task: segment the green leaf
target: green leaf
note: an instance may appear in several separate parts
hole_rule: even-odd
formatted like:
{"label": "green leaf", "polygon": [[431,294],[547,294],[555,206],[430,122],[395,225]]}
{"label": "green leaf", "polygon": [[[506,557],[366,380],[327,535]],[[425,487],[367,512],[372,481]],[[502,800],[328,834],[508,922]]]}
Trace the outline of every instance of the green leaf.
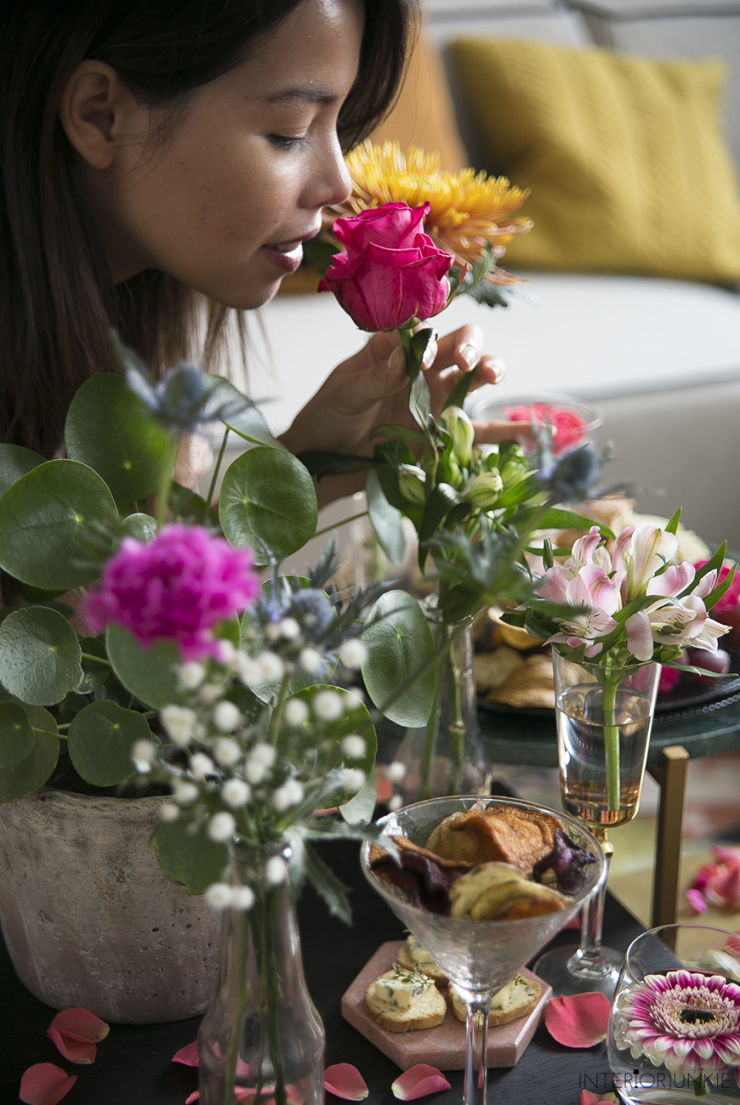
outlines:
{"label": "green leaf", "polygon": [[106,632],[106,649],[114,671],[121,683],[142,703],[154,709],[162,709],[165,705],[177,703],[181,700],[176,667],[181,660],[176,646],[170,641],[157,642],[149,648],[143,648],[129,632],[120,625],[111,623]]}
{"label": "green leaf", "polygon": [[350,825],[368,824],[372,821],[376,804],[377,786],[377,768],[374,766],[361,790],[349,801],[339,807],[340,814],[346,823]]}
{"label": "green leaf", "polygon": [[24,475],[45,462],[45,458],[38,454],[24,447],[10,444],[0,444],[0,496]]}
{"label": "green leaf", "polygon": [[304,867],[305,875],[328,907],[330,913],[348,925],[352,923],[351,911],[347,898],[347,888],[321,859],[310,843],[304,841]]}
{"label": "green leaf", "polygon": [[536,521],[537,529],[569,529],[588,530],[596,524],[604,538],[614,539],[615,535],[605,524],[597,522],[593,519],[561,508],[549,508],[543,515],[541,507],[534,507],[521,509],[509,520],[511,524],[517,526],[521,531],[531,521]]}
{"label": "green leaf", "polygon": [[463,408],[466,397],[475,377],[475,369],[462,373],[452,389],[443,405],[442,410],[446,409],[453,406]]}
{"label": "green leaf", "polygon": [[59,739],[42,733],[37,733],[33,748],[27,757],[13,767],[0,769],[0,803],[15,801],[33,794],[47,782],[56,767],[59,754]]}
{"label": "green leaf", "polygon": [[32,727],[24,710],[17,704],[10,702],[2,702],[0,706],[0,768],[6,768],[13,767],[29,756],[33,750],[35,739]]}
{"label": "green leaf", "polygon": [[311,450],[297,455],[299,460],[304,464],[310,474],[320,479],[328,475],[351,474],[367,470],[378,463],[373,457],[369,457],[318,450]]}
{"label": "green leaf", "polygon": [[[83,671],[83,679],[76,690],[81,694],[91,694],[99,687],[105,685],[111,672],[111,665],[107,663],[97,663],[83,655],[81,662]],[[79,640],[81,652],[90,656],[98,657],[104,661],[108,660],[104,643],[99,639],[92,637],[86,637]]]}
{"label": "green leaf", "polygon": [[452,507],[460,503],[460,496],[453,487],[445,483],[440,483],[435,487],[425,505],[419,532],[419,539],[422,543],[427,542],[433,537],[441,526]]}
{"label": "green leaf", "polygon": [[147,544],[155,535],[157,531],[157,524],[154,518],[149,515],[142,513],[133,513],[121,520],[121,527],[125,534],[134,538],[143,544]]}
{"label": "green leaf", "polygon": [[380,437],[416,443],[425,444],[428,440],[427,435],[423,434],[419,431],[408,427],[397,425],[388,424],[376,426],[369,435],[371,440]]}
{"label": "green leaf", "polygon": [[173,481],[168,500],[168,505],[174,517],[180,519],[184,522],[203,525],[205,518],[207,524],[215,529],[219,529],[218,516],[211,506],[206,510],[206,501],[201,496]]}
{"label": "green leaf", "polygon": [[47,607],[34,607],[11,613],[0,626],[0,681],[8,691],[26,703],[43,706],[58,703],[71,691],[78,687],[82,679],[81,652],[75,631],[61,614]]}
{"label": "green leaf", "polygon": [[151,735],[148,723],[141,713],[124,709],[111,701],[93,702],[76,714],[68,732],[68,751],[74,767],[83,779],[94,785],[102,787],[115,786],[132,776],[135,771],[131,756],[135,741],[149,739]]}
{"label": "green leaf", "polygon": [[221,407],[220,421],[231,430],[248,441],[274,449],[285,451],[285,446],[273,436],[264,417],[256,404],[241,392],[227,378],[212,374],[206,374],[205,380],[212,381],[208,404],[209,409]]}
{"label": "green leaf", "polygon": [[97,577],[99,569],[91,565],[82,565],[77,562],[75,539],[90,523],[109,524],[112,517],[117,517],[114,501],[105,483],[91,468],[70,460],[54,460],[38,466],[17,481],[0,499],[0,567],[24,583],[51,590],[67,590],[87,584]]}
{"label": "green leaf", "polygon": [[339,248],[328,242],[316,240],[314,239],[305,243],[303,248],[304,254],[308,261],[315,266],[322,277],[328,268],[335,253],[339,252]]}
{"label": "green leaf", "polygon": [[406,552],[406,545],[401,512],[388,501],[381,485],[380,479],[377,471],[371,469],[366,478],[366,491],[369,517],[379,544],[392,564],[398,565],[402,563]]}
{"label": "green leaf", "polygon": [[159,489],[165,477],[168,461],[169,435],[150,415],[143,403],[133,394],[124,377],[111,373],[97,373],[86,380],[76,393],[70,405],[65,424],[65,444],[69,459],[88,465],[103,478],[118,503],[129,503],[144,499]]}
{"label": "green leaf", "polygon": [[304,465],[290,453],[257,446],[234,461],[225,474],[220,494],[219,514],[225,537],[236,547],[252,546],[260,563],[265,563],[268,556],[280,560],[301,548],[315,533],[318,513],[316,495],[312,479]]}
{"label": "green leaf", "polygon": [[180,885],[185,893],[192,895],[202,895],[212,883],[223,879],[228,857],[225,846],[210,840],[203,831],[191,834],[183,832],[182,826],[176,823],[167,823],[159,821],[152,838],[155,854],[161,869],[169,880]]}
{"label": "green leaf", "polygon": [[664,532],[670,533],[676,535],[682,512],[682,508],[679,507],[669,520],[665,527]]}
{"label": "green leaf", "polygon": [[[417,601],[405,592],[396,590],[385,594],[375,603],[366,620],[361,637],[368,650],[368,656],[362,668],[362,675],[373,703],[391,720],[404,727],[420,727],[429,719],[434,688],[435,673],[432,664],[417,678],[417,673],[422,663],[429,661],[434,651],[432,636],[425,616]],[[385,707],[386,703],[399,692],[399,696],[390,707]]]}

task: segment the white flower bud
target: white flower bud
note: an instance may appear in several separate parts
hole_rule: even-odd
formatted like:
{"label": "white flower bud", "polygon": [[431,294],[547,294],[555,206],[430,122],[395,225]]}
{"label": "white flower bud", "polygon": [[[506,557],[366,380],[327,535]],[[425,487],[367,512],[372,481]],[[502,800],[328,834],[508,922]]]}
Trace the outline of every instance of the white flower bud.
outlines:
{"label": "white flower bud", "polygon": [[241,749],[239,744],[233,739],[229,737],[224,737],[216,739],[213,749],[215,758],[219,765],[227,767],[232,766],[238,762],[241,756]]}
{"label": "white flower bud", "polygon": [[234,778],[227,781],[222,787],[221,794],[224,802],[233,809],[241,808],[246,805],[250,798],[251,794],[251,789],[249,784],[239,779]]}
{"label": "white flower bud", "polygon": [[173,797],[175,802],[181,806],[186,806],[196,801],[199,796],[199,788],[193,783],[185,781],[178,781],[173,788]]}
{"label": "white flower bud", "polygon": [[287,724],[294,727],[299,727],[306,721],[309,715],[309,711],[308,707],[304,701],[298,698],[291,698],[286,702],[283,715]]}
{"label": "white flower bud", "polygon": [[499,473],[494,471],[481,474],[470,479],[463,493],[465,499],[474,507],[480,509],[488,509],[494,505],[503,488],[503,482]]}
{"label": "white flower bud", "polygon": [[342,645],[339,652],[341,662],[348,668],[355,670],[359,670],[367,658],[367,648],[361,640],[356,638],[345,641]]}
{"label": "white flower bud", "polygon": [[401,808],[403,804],[403,798],[399,795],[393,795],[388,801],[387,806],[389,811],[394,812]]}
{"label": "white flower bud", "polygon": [[246,886],[238,886],[232,888],[231,897],[231,907],[241,912],[245,912],[251,909],[255,900],[254,894],[250,887]]}
{"label": "white flower bud", "polygon": [[273,765],[275,758],[275,749],[270,745],[259,741],[250,752],[245,769],[245,773],[250,783],[255,784],[261,783]]}
{"label": "white flower bud", "polygon": [[193,661],[185,663],[179,666],[178,671],[178,685],[181,690],[196,690],[204,681],[206,672],[202,664]]}
{"label": "white flower bud", "polygon": [[341,695],[334,691],[327,690],[321,691],[314,695],[312,702],[313,711],[318,719],[325,721],[332,721],[337,719],[343,714],[344,706]]}
{"label": "white flower bud", "polygon": [[160,714],[161,723],[174,743],[181,747],[186,747],[192,739],[195,725],[197,720],[196,715],[192,709],[175,705],[168,705],[163,708]]}
{"label": "white flower bud", "polygon": [[261,669],[259,663],[248,656],[245,652],[238,651],[234,659],[234,669],[243,683],[249,686],[259,683],[261,680]]}
{"label": "white flower bud", "polygon": [[319,670],[323,661],[323,656],[321,652],[314,648],[310,647],[302,650],[298,659],[298,663],[301,669],[305,672],[311,674]]}
{"label": "white flower bud", "polygon": [[279,640],[281,633],[279,623],[271,622],[264,626],[264,635],[267,640],[271,642],[275,642]]}
{"label": "white flower bud", "polygon": [[180,812],[178,807],[172,803],[168,802],[161,806],[159,814],[161,820],[168,823],[173,822],[179,817]]}
{"label": "white flower bud", "polygon": [[207,833],[211,840],[218,843],[224,843],[230,839],[234,834],[236,827],[236,823],[232,815],[229,812],[221,811],[212,816],[207,825]]}
{"label": "white flower bud", "polygon": [[399,466],[399,489],[404,498],[418,505],[424,505],[426,501],[426,493],[425,489],[426,475],[423,469],[415,465],[404,464]]}
{"label": "white flower bud", "polygon": [[227,883],[214,883],[209,886],[205,892],[205,899],[209,906],[215,910],[222,912],[229,908],[232,904],[232,889]]}
{"label": "white flower bud", "polygon": [[348,769],[342,771],[340,777],[340,784],[343,789],[351,793],[355,793],[359,791],[366,782],[366,775],[361,769]]}
{"label": "white flower bud", "polygon": [[223,690],[222,684],[208,683],[201,687],[198,696],[201,702],[205,705],[210,705],[221,697]]}
{"label": "white flower bud", "polygon": [[222,732],[227,733],[231,732],[238,726],[240,719],[240,712],[237,706],[233,703],[227,700],[222,700],[215,708],[213,712],[213,721],[216,728]]}
{"label": "white flower bud", "polygon": [[406,772],[405,765],[397,761],[395,761],[385,768],[385,775],[391,782],[398,783],[402,781]]}
{"label": "white flower bud", "polygon": [[149,771],[149,766],[154,762],[156,754],[156,748],[153,742],[149,740],[139,740],[135,742],[132,751],[132,760],[139,771],[145,773]]}
{"label": "white flower bud", "polygon": [[202,780],[208,775],[213,775],[217,772],[214,763],[208,756],[203,753],[197,753],[191,757],[190,764],[190,769],[194,778]]}
{"label": "white flower bud", "polygon": [[291,617],[287,617],[282,619],[278,626],[281,636],[286,640],[293,640],[299,636],[301,631],[300,625],[296,619]]}
{"label": "white flower bud", "polygon": [[230,640],[224,639],[219,639],[217,643],[218,653],[218,659],[222,665],[229,667],[232,662],[236,652],[235,646]]}
{"label": "white flower bud", "polygon": [[285,880],[287,873],[287,868],[283,859],[279,856],[273,856],[267,862],[265,866],[265,878],[268,885],[275,886],[279,885]]}
{"label": "white flower bud", "polygon": [[352,759],[360,759],[365,755],[367,747],[366,742],[359,734],[352,734],[345,737],[342,741],[340,746],[342,753]]}
{"label": "white flower bud", "polygon": [[462,466],[468,466],[471,459],[475,433],[472,423],[463,409],[452,405],[441,412],[440,422],[452,437],[453,454]]}
{"label": "white flower bud", "polygon": [[304,787],[297,779],[288,778],[283,785],[275,790],[272,796],[272,804],[276,811],[281,813],[297,805],[303,800],[304,794]]}
{"label": "white flower bud", "polygon": [[261,679],[265,681],[274,681],[282,679],[284,672],[284,664],[280,657],[276,654],[269,651],[264,651],[257,659],[260,670]]}

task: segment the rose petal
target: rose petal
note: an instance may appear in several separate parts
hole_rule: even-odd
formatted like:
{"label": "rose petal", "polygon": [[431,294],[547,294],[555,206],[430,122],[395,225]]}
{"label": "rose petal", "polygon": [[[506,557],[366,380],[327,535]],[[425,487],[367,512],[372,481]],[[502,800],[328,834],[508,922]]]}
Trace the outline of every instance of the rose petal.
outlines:
{"label": "rose petal", "polygon": [[614,1094],[609,1094],[603,1095],[595,1094],[587,1090],[583,1090],[581,1094],[580,1105],[601,1105],[601,1103],[618,1103],[618,1100]]}
{"label": "rose petal", "polygon": [[110,1030],[109,1025],[87,1009],[82,1007],[64,1009],[58,1013],[51,1022],[50,1029],[54,1029],[63,1034],[75,1040],[98,1043],[105,1039]]}
{"label": "rose petal", "polygon": [[172,1062],[176,1062],[189,1067],[199,1067],[198,1044],[196,1040],[180,1049],[172,1058]]}
{"label": "rose petal", "polygon": [[685,895],[692,908],[698,913],[704,913],[707,909],[707,905],[703,895],[699,890],[692,888],[686,891]]}
{"label": "rose petal", "polygon": [[414,1100],[436,1092],[440,1092],[451,1088],[449,1083],[438,1069],[426,1064],[417,1064],[406,1071],[394,1081],[391,1088],[394,1095],[397,1099],[404,1101]]}
{"label": "rose petal", "polygon": [[576,930],[580,930],[581,926],[581,914],[579,910],[563,927],[565,929]]}
{"label": "rose petal", "polygon": [[606,1038],[610,1005],[605,995],[599,992],[589,992],[580,994],[553,999],[548,1004],[545,1010],[545,1024],[551,1036],[564,1046],[574,1048],[586,1048],[594,1046]]}
{"label": "rose petal", "polygon": [[69,1091],[77,1080],[77,1075],[68,1076],[64,1070],[50,1063],[34,1064],[24,1072],[21,1081],[19,1096],[20,1100],[28,1105],[56,1105]]}
{"label": "rose petal", "polygon": [[199,1094],[199,1090],[195,1090],[186,1100],[185,1105],[192,1105],[199,1100],[200,1095]]}
{"label": "rose petal", "polygon": [[740,932],[737,934],[729,937],[725,945],[725,950],[738,957],[740,957]]}
{"label": "rose petal", "polygon": [[78,1064],[91,1064],[95,1062],[97,1049],[95,1044],[89,1041],[81,1041],[58,1031],[54,1028],[47,1029],[47,1035],[57,1048],[63,1057],[69,1061]]}
{"label": "rose petal", "polygon": [[346,1063],[339,1063],[326,1068],[324,1072],[324,1087],[328,1092],[344,1099],[357,1101],[362,1100],[368,1096],[369,1090],[359,1071],[353,1065]]}

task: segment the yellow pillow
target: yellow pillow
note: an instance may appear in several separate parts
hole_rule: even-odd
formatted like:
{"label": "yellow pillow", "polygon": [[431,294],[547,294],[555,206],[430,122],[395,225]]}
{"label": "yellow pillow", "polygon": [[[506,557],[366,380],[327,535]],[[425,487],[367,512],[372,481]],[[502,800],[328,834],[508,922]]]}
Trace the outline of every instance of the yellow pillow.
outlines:
{"label": "yellow pillow", "polygon": [[720,133],[717,108],[726,68],[719,62],[662,61],[630,57],[599,48],[577,50],[530,41],[461,39],[451,46],[460,81],[487,144],[490,163],[482,168],[507,175],[516,186],[532,188],[522,212],[534,220],[534,231],[511,242],[505,261],[508,268],[529,267],[563,270],[636,273],[728,283],[740,281],[740,198],[734,166]]}

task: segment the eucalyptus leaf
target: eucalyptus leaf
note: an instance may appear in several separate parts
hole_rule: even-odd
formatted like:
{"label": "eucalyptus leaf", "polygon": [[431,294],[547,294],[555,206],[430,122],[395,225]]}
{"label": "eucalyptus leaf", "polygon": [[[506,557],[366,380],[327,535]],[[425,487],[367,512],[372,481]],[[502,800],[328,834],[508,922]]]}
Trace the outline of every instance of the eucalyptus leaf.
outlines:
{"label": "eucalyptus leaf", "polygon": [[166,475],[170,440],[169,435],[150,415],[143,403],[135,396],[124,377],[113,373],[96,373],[87,379],[76,393],[70,405],[65,424],[65,446],[69,458],[90,466],[103,478],[117,503],[127,503],[145,499],[159,489]]}
{"label": "eucalyptus leaf", "polygon": [[301,548],[314,535],[318,513],[315,490],[310,474],[302,463],[290,453],[257,446],[235,460],[225,474],[221,488],[219,514],[225,536],[234,547],[251,546],[262,563],[266,554],[280,560]]}
{"label": "eucalyptus leaf", "polygon": [[207,374],[205,379],[211,383],[207,409],[214,407],[219,410],[220,421],[231,430],[243,438],[253,443],[285,451],[285,446],[273,436],[264,417],[256,404],[241,392],[226,378],[212,374]]}
{"label": "eucalyptus leaf", "polygon": [[24,583],[50,590],[68,590],[92,582],[100,573],[96,566],[78,563],[75,539],[90,524],[108,525],[117,514],[114,501],[106,484],[91,468],[71,460],[54,460],[38,466],[17,481],[0,499],[0,567]]}
{"label": "eucalyptus leaf", "polygon": [[0,444],[0,496],[24,475],[45,462],[45,458],[29,449],[21,446],[10,444]]}
{"label": "eucalyptus leaf", "polygon": [[403,561],[406,550],[406,545],[403,527],[403,516],[399,510],[388,501],[376,470],[370,470],[366,478],[366,491],[369,517],[378,541],[391,563],[399,566]]}
{"label": "eucalyptus leaf", "polygon": [[15,801],[33,794],[48,781],[57,765],[59,753],[59,738],[41,733],[36,733],[33,749],[27,757],[13,767],[0,769],[0,803]]}
{"label": "eucalyptus leaf", "polygon": [[102,787],[113,786],[123,782],[134,774],[135,769],[132,760],[132,750],[136,741],[149,739],[151,734],[148,723],[141,713],[124,709],[110,700],[90,704],[76,714],[68,732],[68,751],[73,764],[80,776],[91,784]]}
{"label": "eucalyptus leaf", "polygon": [[35,739],[34,732],[26,714],[20,706],[11,702],[2,702],[0,706],[0,769],[13,767],[29,756],[33,750]]}
{"label": "eucalyptus leaf", "polygon": [[[396,590],[385,593],[373,606],[366,620],[361,637],[368,650],[368,656],[362,667],[362,675],[373,703],[391,720],[404,727],[418,727],[426,724],[430,713],[435,681],[434,665],[430,664],[422,674],[418,674],[420,667],[431,660],[434,650],[433,640],[426,618],[417,601],[406,592]],[[393,696],[395,700],[390,707],[385,705]]]}
{"label": "eucalyptus leaf", "polygon": [[177,704],[182,696],[178,686],[177,666],[181,659],[176,646],[170,641],[157,642],[148,648],[143,648],[127,630],[116,623],[111,623],[106,632],[106,650],[114,671],[120,681],[134,697],[147,706],[158,710],[169,704]]}
{"label": "eucalyptus leaf", "polygon": [[170,881],[180,885],[183,891],[189,895],[202,895],[212,883],[223,879],[228,857],[225,846],[210,840],[203,831],[194,834],[184,833],[181,825],[159,821],[153,835],[152,841],[156,857],[163,872]]}
{"label": "eucalyptus leaf", "polygon": [[8,691],[26,703],[43,706],[58,703],[71,691],[76,689],[82,681],[81,652],[75,631],[61,614],[47,607],[33,607],[16,611],[8,616],[0,626],[0,681]]}

